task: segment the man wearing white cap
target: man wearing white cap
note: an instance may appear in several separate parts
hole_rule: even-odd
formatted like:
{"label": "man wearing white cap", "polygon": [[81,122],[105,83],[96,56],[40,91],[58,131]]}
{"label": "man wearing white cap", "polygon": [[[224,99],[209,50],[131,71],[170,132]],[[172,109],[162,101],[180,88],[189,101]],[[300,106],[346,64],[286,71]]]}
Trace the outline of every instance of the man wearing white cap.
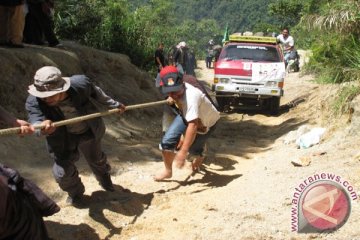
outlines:
{"label": "man wearing white cap", "polygon": [[177,45],[177,49],[174,55],[174,58],[175,66],[185,73],[186,73],[187,66],[186,68],[187,62],[187,47],[186,42],[182,41]]}
{"label": "man wearing white cap", "polygon": [[85,190],[78,173],[75,163],[79,158],[79,150],[81,151],[100,184],[106,191],[115,191],[110,176],[110,166],[107,162],[107,158],[101,147],[101,140],[105,132],[105,126],[102,118],[96,118],[64,126],[56,127],[52,124],[54,122],[94,113],[98,111],[92,100],[110,108],[119,108],[121,113],[125,111],[125,106],[119,102],[114,100],[108,96],[98,87],[89,81],[85,75],[75,75],[71,77],[63,77],[59,69],[52,66],[46,66],[39,69],[34,76],[34,84],[30,85],[28,90],[29,94],[26,103],[26,108],[28,112],[29,120],[30,124],[41,124],[45,127],[38,133],[46,136],[48,150],[54,161],[53,174],[61,189],[67,192],[69,196],[66,202],[73,204],[80,200]]}

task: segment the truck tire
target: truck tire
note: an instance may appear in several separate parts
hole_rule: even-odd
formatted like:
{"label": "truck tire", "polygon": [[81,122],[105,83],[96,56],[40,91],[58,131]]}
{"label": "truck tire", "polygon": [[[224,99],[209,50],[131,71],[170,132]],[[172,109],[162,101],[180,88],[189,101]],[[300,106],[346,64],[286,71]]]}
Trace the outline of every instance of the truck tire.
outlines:
{"label": "truck tire", "polygon": [[229,99],[221,97],[216,97],[216,100],[218,104],[218,107],[219,111],[224,112],[224,111],[229,104]]}
{"label": "truck tire", "polygon": [[298,63],[294,65],[294,72],[299,72],[300,70],[299,64]]}
{"label": "truck tire", "polygon": [[271,115],[277,115],[279,113],[280,105],[280,97],[271,97],[273,98],[269,99],[269,110]]}

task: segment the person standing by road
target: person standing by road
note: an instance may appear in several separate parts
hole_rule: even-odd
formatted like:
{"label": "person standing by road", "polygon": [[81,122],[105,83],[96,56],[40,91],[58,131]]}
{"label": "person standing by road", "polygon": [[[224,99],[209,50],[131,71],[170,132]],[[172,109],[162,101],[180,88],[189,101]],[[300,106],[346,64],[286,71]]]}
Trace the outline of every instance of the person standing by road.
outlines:
{"label": "person standing by road", "polygon": [[174,66],[175,66],[180,69],[180,71],[186,73],[187,65],[186,67],[188,61],[187,56],[188,49],[186,43],[187,42],[182,41],[177,45],[176,50],[174,56]]}
{"label": "person standing by road", "polygon": [[214,44],[215,44],[213,40],[214,39],[210,39],[208,43],[208,45],[206,51],[206,56],[205,63],[206,61],[206,66],[209,70],[211,68],[211,64],[213,60],[214,56]]}
{"label": "person standing by road", "polygon": [[277,41],[281,43],[283,47],[284,55],[284,59],[286,64],[287,63],[289,59],[291,53],[294,49],[294,41],[293,37],[289,35],[289,29],[285,28],[284,28],[281,34],[277,36]]}
{"label": "person standing by road", "polygon": [[0,21],[1,25],[0,30],[0,44],[5,45],[12,48],[24,48],[24,45],[22,44],[23,38],[23,33],[25,22],[24,4],[24,0],[0,0]]}
{"label": "person standing by road", "polygon": [[62,46],[56,36],[54,32],[54,24],[53,20],[54,8],[54,0],[27,0],[29,12],[26,17],[25,34],[25,40],[27,43],[34,44],[42,45],[43,41],[43,34],[48,43],[49,47],[58,47]]}
{"label": "person standing by road", "polygon": [[34,84],[30,85],[28,90],[29,94],[26,103],[26,109],[28,113],[30,123],[35,124],[41,124],[45,127],[36,134],[46,136],[48,151],[54,160],[53,173],[56,180],[62,190],[68,193],[67,203],[74,204],[81,201],[82,196],[85,190],[78,173],[75,163],[80,157],[79,150],[81,151],[99,183],[107,191],[115,191],[110,176],[110,166],[107,162],[107,158],[101,147],[101,140],[105,132],[105,126],[103,121],[100,117],[65,126],[55,127],[53,122],[80,116],[97,112],[94,101],[109,108],[118,108],[120,113],[125,112],[125,106],[121,103],[114,100],[104,93],[102,89],[93,84],[85,75],[75,75],[71,77],[63,77],[59,69],[52,66],[46,66],[39,69],[34,76]]}
{"label": "person standing by road", "polygon": [[[178,110],[178,114],[175,118],[163,137],[160,145],[161,147],[165,169],[154,176],[154,180],[159,181],[172,177],[172,165],[174,161],[177,167],[182,168],[189,153],[195,157],[192,164],[193,172],[199,169],[205,157],[204,152],[205,143],[215,129],[215,126],[221,115],[205,94],[198,88],[189,83],[185,82],[185,77],[190,76],[181,74],[175,66],[166,66],[160,73],[162,92],[169,96],[168,101],[173,103]],[[182,134],[185,134],[180,147],[179,145],[180,139]]]}
{"label": "person standing by road", "polygon": [[164,47],[164,44],[162,43],[161,42],[155,52],[155,64],[157,67],[158,73],[160,72],[163,67],[165,67],[165,59],[163,51]]}
{"label": "person standing by road", "polygon": [[188,62],[186,66],[187,67],[186,69],[186,73],[189,75],[196,76],[195,71],[195,70],[197,66],[195,54],[193,49],[188,49],[187,56]]}
{"label": "person standing by road", "polygon": [[207,50],[206,51],[206,66],[209,70],[211,68],[211,64],[213,60],[214,54],[214,50],[213,52],[212,46],[208,46]]}

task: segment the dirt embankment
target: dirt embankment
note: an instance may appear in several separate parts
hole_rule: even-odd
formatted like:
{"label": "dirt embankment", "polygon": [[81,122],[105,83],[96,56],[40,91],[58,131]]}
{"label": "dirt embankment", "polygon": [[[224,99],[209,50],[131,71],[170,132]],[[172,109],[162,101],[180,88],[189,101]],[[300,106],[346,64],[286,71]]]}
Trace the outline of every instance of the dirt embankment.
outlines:
{"label": "dirt embankment", "polygon": [[[51,162],[46,153],[43,140],[31,137],[19,138],[14,136],[2,137],[0,145],[0,153],[5,162],[17,168],[26,176],[37,182],[62,208],[60,212],[45,220],[50,234],[54,239],[197,239],[357,239],[360,234],[359,226],[360,212],[358,201],[352,201],[352,211],[346,224],[334,233],[324,234],[299,234],[291,232],[291,216],[292,198],[296,187],[306,178],[316,173],[334,173],[349,181],[356,190],[360,188],[359,162],[354,157],[357,153],[359,145],[356,134],[358,118],[356,108],[352,117],[346,116],[336,121],[331,119],[329,103],[338,88],[331,86],[320,86],[312,82],[312,77],[298,73],[289,73],[286,78],[284,98],[281,103],[281,114],[276,117],[257,112],[223,114],[218,127],[209,143],[209,155],[201,172],[191,176],[189,169],[175,170],[173,179],[162,182],[153,182],[152,175],[162,167],[161,155],[157,147],[161,135],[160,126],[161,108],[126,113],[121,119],[113,117],[106,118],[108,131],[104,141],[104,149],[113,168],[112,175],[117,191],[113,193],[103,192],[82,159],[78,163],[81,176],[86,188],[86,204],[80,208],[65,205],[66,195],[57,186],[51,175]],[[65,50],[43,48],[28,50],[32,55],[27,56],[23,53],[9,53],[2,49],[12,59],[9,64],[1,51],[0,60],[7,63],[5,79],[0,85],[1,99],[12,112],[23,114],[22,105],[25,98],[25,91],[34,71],[45,63],[53,63],[59,66],[65,74],[84,73],[91,76],[105,90],[129,104],[158,100],[158,92],[152,85],[152,79],[129,63],[125,56],[97,51],[68,43]],[[319,145],[306,149],[297,149],[295,144],[284,144],[287,134],[305,124],[311,127],[319,126],[327,128],[325,136]],[[198,78],[207,83],[212,81],[213,74],[212,69],[207,69],[201,61],[197,70]],[[306,167],[294,167],[290,162],[303,157],[311,158],[311,164]],[[21,92],[19,99],[9,94],[15,91]],[[127,193],[122,192],[120,186],[132,191]],[[23,83],[15,79],[22,75]],[[13,90],[9,91],[6,85],[11,85]]]}

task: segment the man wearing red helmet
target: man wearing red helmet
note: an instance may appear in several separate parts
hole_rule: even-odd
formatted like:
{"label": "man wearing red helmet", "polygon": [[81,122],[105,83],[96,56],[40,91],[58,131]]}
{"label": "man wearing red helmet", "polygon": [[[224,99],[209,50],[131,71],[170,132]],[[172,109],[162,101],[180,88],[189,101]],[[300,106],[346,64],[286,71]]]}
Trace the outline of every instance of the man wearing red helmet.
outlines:
{"label": "man wearing red helmet", "polygon": [[[163,137],[160,145],[165,166],[165,169],[153,177],[157,181],[172,177],[172,165],[174,161],[177,167],[182,168],[189,153],[195,156],[192,166],[193,170],[197,170],[200,166],[205,158],[204,153],[204,148],[206,141],[214,130],[216,124],[220,117],[220,113],[206,95],[201,90],[186,82],[188,75],[182,75],[175,66],[167,66],[160,71],[160,84],[162,92],[168,95],[169,102],[173,103],[178,111],[177,115]],[[182,134],[184,134],[184,138],[180,149],[176,149]]]}

